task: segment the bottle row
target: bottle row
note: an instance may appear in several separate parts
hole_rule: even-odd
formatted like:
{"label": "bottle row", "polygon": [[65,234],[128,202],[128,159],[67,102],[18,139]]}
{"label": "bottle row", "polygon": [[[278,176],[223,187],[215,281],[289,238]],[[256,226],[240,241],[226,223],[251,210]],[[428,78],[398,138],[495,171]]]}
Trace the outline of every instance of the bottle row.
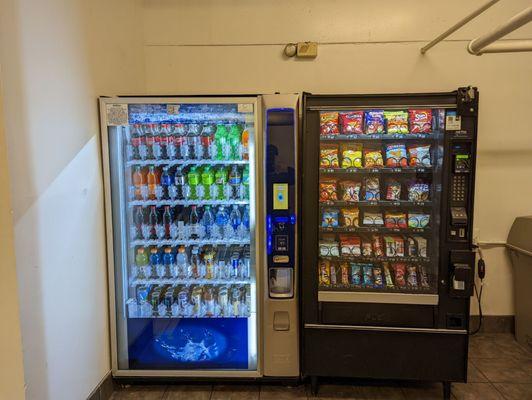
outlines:
{"label": "bottle row", "polygon": [[188,207],[179,206],[173,207],[167,205],[163,207],[150,206],[149,209],[137,205],[132,212],[132,219],[133,223],[130,227],[130,240],[199,240],[211,239],[215,240],[230,239],[250,239],[250,210],[249,205],[241,206],[234,204],[231,208],[222,204],[216,208],[209,205],[199,207],[195,205]]}
{"label": "bottle row", "polygon": [[[430,214],[416,211],[395,211],[391,210],[386,212],[374,211],[363,211],[361,220],[363,227],[374,226],[384,227],[384,228],[401,230],[406,229],[424,229],[428,227],[430,222]],[[321,228],[356,228],[360,226],[360,213],[358,208],[355,207],[339,208],[326,208],[322,210]]]}
{"label": "bottle row", "polygon": [[236,318],[246,318],[250,316],[251,306],[251,289],[249,285],[139,285],[135,287],[135,298],[130,298],[127,302],[128,318],[168,318],[172,317],[185,318]]}
{"label": "bottle row", "polygon": [[319,261],[319,285],[323,288],[352,288],[404,290],[429,289],[430,285],[428,273],[424,265],[418,265],[402,263],[367,263],[346,262],[336,263],[323,259]]}
{"label": "bottle row", "polygon": [[238,124],[199,124],[195,123],[187,124],[182,123],[172,124],[150,124],[135,124],[130,127],[130,131],[127,141],[127,156],[129,160],[154,160],[167,159],[172,160],[179,159],[186,160],[191,159],[200,160],[204,159],[219,160],[249,160],[249,130]]}
{"label": "bottle row", "polygon": [[162,252],[156,247],[147,248],[141,247],[136,248],[135,264],[132,268],[133,281],[143,280],[166,279],[209,280],[246,280],[250,278],[251,270],[251,255],[249,246],[221,246],[217,248],[211,247],[205,247],[201,249],[197,246],[193,246],[188,252],[184,245],[174,248],[167,246]]}
{"label": "bottle row", "polygon": [[249,199],[249,165],[238,166],[233,164],[231,168],[221,165],[216,168],[210,165],[200,168],[194,165],[188,168],[178,167],[174,170],[169,167],[158,167],[151,165],[146,168],[135,167],[132,174],[132,183],[129,196],[131,201],[138,200],[218,200]]}

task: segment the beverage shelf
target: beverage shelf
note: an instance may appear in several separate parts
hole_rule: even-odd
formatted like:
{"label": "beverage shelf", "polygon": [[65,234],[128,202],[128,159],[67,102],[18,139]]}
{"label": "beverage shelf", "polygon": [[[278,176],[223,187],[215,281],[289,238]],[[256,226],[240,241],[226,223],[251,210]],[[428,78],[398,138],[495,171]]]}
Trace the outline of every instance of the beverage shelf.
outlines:
{"label": "beverage shelf", "polygon": [[423,257],[419,257],[405,256],[404,257],[394,256],[390,257],[386,256],[349,256],[343,255],[338,257],[332,256],[320,256],[320,259],[342,262],[342,261],[359,262],[398,262],[421,263],[429,263],[431,262],[430,258]]}
{"label": "beverage shelf", "polygon": [[428,207],[432,206],[432,201],[407,201],[403,200],[397,201],[379,200],[381,201],[360,201],[356,202],[340,201],[330,201],[320,202],[320,207],[349,207],[368,206],[391,207]]}
{"label": "beverage shelf", "polygon": [[140,316],[133,316],[129,315],[128,318],[131,319],[175,319],[179,320],[184,319],[246,319],[250,317],[250,315],[227,316],[223,315],[215,315],[209,316],[205,315],[197,316],[187,316],[171,315],[165,314],[167,315],[162,315]]}
{"label": "beverage shelf", "polygon": [[215,246],[221,245],[222,246],[240,245],[242,246],[250,244],[250,239],[243,239],[204,239],[176,240],[166,240],[135,240],[130,242],[130,247],[143,246],[155,246],[159,247],[164,246],[171,246],[173,247],[182,245],[187,246],[195,245],[202,246],[210,245]]}
{"label": "beverage shelf", "polygon": [[433,173],[433,167],[381,167],[379,168],[320,168],[319,170],[321,174],[382,174],[386,173],[401,174],[424,173]]}
{"label": "beverage shelf", "polygon": [[169,167],[177,165],[181,166],[194,165],[245,165],[249,163],[249,160],[213,160],[205,159],[199,160],[189,159],[183,160],[181,159],[175,160],[147,159],[145,160],[132,160],[128,161],[126,165],[129,167],[134,166],[169,166]]}
{"label": "beverage shelf", "polygon": [[250,279],[242,279],[238,278],[232,279],[210,279],[202,278],[198,279],[188,278],[150,278],[144,279],[140,278],[136,278],[131,281],[131,286],[142,285],[163,285],[167,284],[174,285],[244,285],[252,283]]}
{"label": "beverage shelf", "polygon": [[319,139],[323,142],[352,141],[386,141],[409,140],[435,140],[437,135],[431,134],[426,134],[410,133],[408,134],[362,134],[340,135],[321,135]]}
{"label": "beverage shelf", "polygon": [[388,233],[427,233],[431,231],[431,228],[388,228],[381,226],[364,226],[362,227],[321,227],[318,229],[322,232],[335,233],[363,233],[367,232]]}
{"label": "beverage shelf", "polygon": [[245,205],[250,204],[248,200],[233,199],[235,200],[132,200],[128,203],[130,207],[141,206],[145,207],[152,206],[175,206],[179,205],[188,206],[194,205],[201,206],[210,205],[214,206],[221,205]]}

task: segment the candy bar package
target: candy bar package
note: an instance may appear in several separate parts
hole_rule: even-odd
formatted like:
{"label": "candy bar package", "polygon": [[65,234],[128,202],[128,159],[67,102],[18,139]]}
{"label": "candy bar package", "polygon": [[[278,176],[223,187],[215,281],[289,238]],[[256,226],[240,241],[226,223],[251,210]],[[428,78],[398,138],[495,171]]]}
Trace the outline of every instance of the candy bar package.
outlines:
{"label": "candy bar package", "polygon": [[373,254],[372,247],[372,243],[369,239],[364,237],[362,240],[362,256],[367,257],[373,256],[371,255]]}
{"label": "candy bar package", "polygon": [[349,285],[349,277],[350,273],[349,272],[350,268],[348,263],[346,262],[344,262],[340,264],[340,275],[341,279],[340,281],[342,285]]}
{"label": "candy bar package", "polygon": [[409,165],[416,167],[429,167],[432,165],[431,162],[430,145],[413,145],[408,147]]}
{"label": "candy bar package", "polygon": [[384,111],[384,119],[386,120],[387,134],[405,134],[409,133],[408,118],[408,113],[405,111]]}
{"label": "candy bar package", "polygon": [[342,193],[341,197],[343,201],[352,202],[359,202],[360,198],[361,182],[359,181],[340,181],[341,194]]}
{"label": "candy bar package", "polygon": [[331,285],[336,285],[337,283],[338,268],[336,267],[338,266],[333,263],[331,263],[330,268],[330,277]]}
{"label": "candy bar package", "polygon": [[407,280],[408,286],[415,287],[417,288],[418,287],[418,283],[417,276],[416,267],[412,265],[409,265],[407,268]]}
{"label": "candy bar package", "polygon": [[380,199],[380,182],[378,177],[366,177],[365,179],[364,177],[365,195],[365,200],[368,201],[379,201]]}
{"label": "candy bar package", "polygon": [[404,241],[402,237],[396,235],[391,237],[394,239],[395,251],[397,257],[403,257],[405,256]]}
{"label": "candy bar package", "polygon": [[361,256],[361,241],[360,237],[351,235],[340,235],[340,251],[342,256]]}
{"label": "candy bar package", "polygon": [[408,186],[408,199],[411,201],[425,201],[429,200],[429,194],[430,188],[429,184],[421,182],[411,182]]}
{"label": "candy bar package", "polygon": [[406,214],[405,213],[395,212],[386,212],[385,215],[385,227],[388,228],[407,228]]}
{"label": "candy bar package", "polygon": [[420,284],[422,288],[429,288],[430,285],[429,284],[428,276],[426,270],[426,269],[423,265],[419,265],[418,267]]}
{"label": "candy bar package", "polygon": [[406,265],[402,263],[397,263],[393,265],[395,279],[395,283],[398,287],[402,287],[406,286],[405,273],[406,275]]}
{"label": "candy bar package", "polygon": [[338,146],[334,145],[321,145],[320,152],[320,168],[339,168]]}
{"label": "candy bar package", "polygon": [[341,168],[362,168],[362,145],[354,143],[349,143],[342,146],[342,157]]}
{"label": "candy bar package", "polygon": [[338,112],[321,112],[320,115],[320,135],[339,135],[338,118]]}
{"label": "candy bar package", "polygon": [[384,114],[383,110],[367,110],[364,115],[365,131],[366,134],[380,134],[384,133]]}
{"label": "candy bar package", "polygon": [[386,193],[385,191],[386,200],[392,201],[396,201],[400,200],[401,196],[401,183],[398,181],[394,179],[389,178],[386,182]]}
{"label": "candy bar package", "polygon": [[382,288],[384,285],[383,277],[382,272],[382,268],[379,266],[374,266],[373,269],[374,286],[377,288]]}
{"label": "candy bar package", "polygon": [[403,144],[397,143],[394,143],[386,145],[386,167],[407,167],[408,164],[406,146]]}
{"label": "candy bar package", "polygon": [[432,111],[429,109],[409,109],[410,133],[432,133]]}
{"label": "candy bar package", "polygon": [[361,286],[362,284],[362,265],[357,263],[350,263],[351,269],[351,283],[355,286]]}
{"label": "candy bar package", "polygon": [[401,236],[384,236],[385,248],[385,253],[387,257],[404,257],[404,242]]}
{"label": "candy bar package", "polygon": [[373,252],[376,257],[380,257],[384,255],[383,243],[382,238],[380,235],[373,235],[372,238]]}
{"label": "candy bar package", "polygon": [[364,286],[367,287],[372,287],[373,285],[373,270],[372,265],[368,264],[364,264],[363,269],[363,276]]}
{"label": "candy bar package", "polygon": [[382,218],[382,213],[378,212],[366,212],[364,213],[363,224],[365,225],[374,226],[376,225],[380,226],[384,225],[383,216]]}
{"label": "candy bar package", "polygon": [[319,242],[319,246],[320,256],[327,257],[338,257],[339,253],[338,242],[334,241],[324,240],[320,241]]}
{"label": "candy bar package", "polygon": [[430,219],[430,214],[414,213],[409,213],[408,216],[408,227],[411,228],[425,228],[429,225]]}
{"label": "candy bar package", "polygon": [[329,260],[325,260],[321,259],[319,261],[319,285],[322,286],[328,286],[331,284],[330,277],[330,264],[331,264]]}
{"label": "candy bar package", "polygon": [[390,268],[388,263],[383,263],[384,272],[386,285],[389,288],[393,288],[394,286],[392,275]]}
{"label": "candy bar package", "polygon": [[358,227],[359,225],[359,210],[356,208],[342,208],[341,211],[342,216],[343,226],[348,227]]}
{"label": "candy bar package", "polygon": [[338,210],[332,209],[325,209],[322,214],[322,227],[338,227],[339,225],[339,215]]}
{"label": "candy bar package", "polygon": [[412,237],[408,237],[407,239],[407,243],[406,252],[408,256],[413,257],[417,257],[418,254],[417,249],[417,245],[415,239]]}
{"label": "candy bar package", "polygon": [[425,258],[427,257],[427,239],[421,236],[413,236],[414,240],[415,240],[417,245],[418,257],[422,257]]}
{"label": "candy bar package", "polygon": [[331,180],[324,180],[320,181],[319,187],[320,189],[320,202],[334,201],[338,200],[337,191],[337,181],[335,180],[329,179]]}
{"label": "candy bar package", "polygon": [[341,125],[341,133],[346,135],[353,134],[363,134],[363,121],[364,111],[354,111],[352,112],[343,112],[339,113]]}
{"label": "candy bar package", "polygon": [[365,149],[364,152],[364,164],[366,168],[375,168],[384,166],[383,158],[381,150],[375,149]]}

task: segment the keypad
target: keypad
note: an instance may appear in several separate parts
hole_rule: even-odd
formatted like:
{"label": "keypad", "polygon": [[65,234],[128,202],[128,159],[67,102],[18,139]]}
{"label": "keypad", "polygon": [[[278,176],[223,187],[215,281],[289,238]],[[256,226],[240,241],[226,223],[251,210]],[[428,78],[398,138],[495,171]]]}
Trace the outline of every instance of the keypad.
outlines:
{"label": "keypad", "polygon": [[464,202],[466,199],[466,176],[464,175],[453,175],[452,184],[452,201]]}

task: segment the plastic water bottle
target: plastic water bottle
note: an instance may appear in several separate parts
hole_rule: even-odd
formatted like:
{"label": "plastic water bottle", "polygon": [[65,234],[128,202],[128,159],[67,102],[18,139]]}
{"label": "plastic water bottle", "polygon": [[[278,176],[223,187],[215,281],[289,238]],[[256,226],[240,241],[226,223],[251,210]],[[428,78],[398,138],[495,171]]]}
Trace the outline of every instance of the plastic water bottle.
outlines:
{"label": "plastic water bottle", "polygon": [[230,216],[230,222],[234,232],[238,232],[237,231],[242,222],[241,214],[237,205],[233,205],[233,207]]}
{"label": "plastic water bottle", "polygon": [[246,205],[244,209],[243,215],[242,218],[242,223],[246,230],[249,231],[250,227],[250,209],[249,205]]}
{"label": "plastic water bottle", "polygon": [[201,222],[204,227],[205,231],[205,237],[210,238],[212,234],[212,228],[214,224],[215,220],[214,216],[211,210],[210,206],[206,205],[205,208],[202,218]]}
{"label": "plastic water bottle", "polygon": [[[173,275],[175,276],[174,265],[175,267],[174,255],[172,251],[171,247],[167,247],[164,249],[163,262],[163,263],[165,271],[165,277],[169,277]],[[163,277],[162,275],[161,278],[163,278]]]}
{"label": "plastic water bottle", "polygon": [[187,274],[187,256],[185,246],[179,246],[176,258],[176,267],[178,276],[186,276]]}
{"label": "plastic water bottle", "polygon": [[225,227],[226,227],[229,221],[229,217],[228,214],[223,205],[221,205],[218,209],[217,214],[216,212],[215,222],[219,229],[219,233],[223,236],[225,231]]}

